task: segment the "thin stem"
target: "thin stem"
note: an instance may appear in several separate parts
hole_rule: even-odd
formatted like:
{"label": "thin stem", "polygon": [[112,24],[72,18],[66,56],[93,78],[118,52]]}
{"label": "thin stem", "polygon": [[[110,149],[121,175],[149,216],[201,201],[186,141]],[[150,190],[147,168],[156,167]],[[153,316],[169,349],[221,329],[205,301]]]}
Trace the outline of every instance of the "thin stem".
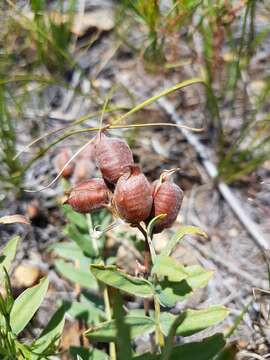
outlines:
{"label": "thin stem", "polygon": [[[148,277],[150,273],[151,263],[151,254],[149,245],[148,240],[147,232],[144,229],[140,224],[137,224],[137,227],[143,235],[145,240],[145,245],[144,260],[145,278],[149,278]],[[144,299],[144,307],[145,315],[148,316],[149,316],[149,299]]]}
{"label": "thin stem", "polygon": [[[110,304],[108,291],[108,287],[106,285],[104,288],[103,295],[105,307],[105,311],[106,315],[108,321],[113,319],[112,318],[111,309]],[[116,354],[116,350],[115,343],[110,341],[109,346],[110,360],[115,360],[117,359]]]}
{"label": "thin stem", "polygon": [[184,313],[180,313],[174,321],[170,329],[163,351],[161,359],[164,360],[169,360],[172,351],[174,338],[177,329],[184,320],[186,316],[186,314]]}
{"label": "thin stem", "polygon": [[[72,123],[62,127],[60,127],[52,131],[46,133],[40,136],[32,141],[28,144],[14,156],[13,160],[14,160],[20,156],[20,155],[26,151],[32,146],[37,143],[49,136],[53,135],[56,133],[66,129],[71,128],[84,122],[90,119],[98,116],[101,115],[102,111],[96,111],[98,112],[94,112],[84,115],[77,119],[73,120],[72,121],[71,119]],[[121,106],[117,107],[113,107],[105,110],[104,112],[108,113],[112,113],[112,112],[121,110],[126,109],[125,107]]]}
{"label": "thin stem", "polygon": [[68,166],[79,154],[80,153],[92,142],[94,141],[94,138],[92,138],[85,144],[70,158],[57,175],[48,185],[39,190],[32,190],[24,189],[25,192],[39,192],[44,190],[48,188],[54,184],[61,176],[63,172]]}
{"label": "thin stem", "polygon": [[187,80],[177,84],[174,86],[168,89],[166,89],[160,93],[146,100],[139,104],[129,111],[118,118],[114,123],[115,124],[116,124],[122,121],[122,120],[140,110],[146,106],[156,101],[160,98],[164,96],[166,96],[175,91],[185,87],[193,84],[200,83],[205,84],[205,81],[201,78],[192,78],[194,79]]}
{"label": "thin stem", "polygon": [[[147,233],[143,227],[139,224],[137,224],[137,227],[143,235],[145,239],[145,249],[144,258],[145,276],[147,277],[149,276],[151,272],[151,268],[156,256],[154,248],[152,244],[152,239]],[[160,326],[160,306],[157,298],[154,295],[154,302],[155,320],[156,324],[155,335],[155,339],[156,345],[159,349],[163,347],[164,345],[164,339]],[[144,305],[145,315],[149,317],[149,299],[144,299]]]}

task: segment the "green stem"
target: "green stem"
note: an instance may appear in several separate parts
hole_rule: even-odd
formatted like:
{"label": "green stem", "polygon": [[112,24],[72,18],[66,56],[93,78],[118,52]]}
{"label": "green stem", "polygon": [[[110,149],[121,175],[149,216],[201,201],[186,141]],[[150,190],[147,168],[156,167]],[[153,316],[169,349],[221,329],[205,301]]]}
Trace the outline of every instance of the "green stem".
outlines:
{"label": "green stem", "polygon": [[186,316],[186,314],[184,313],[180,313],[176,318],[173,323],[171,327],[165,344],[162,354],[161,360],[169,360],[172,351],[174,338],[177,329],[184,320]]}
{"label": "green stem", "polygon": [[[105,310],[106,316],[108,321],[112,320],[111,308],[109,298],[108,288],[109,287],[105,286],[103,292],[103,296],[104,300]],[[116,349],[115,344],[114,342],[110,342],[109,345],[110,360],[117,360],[116,353]]]}
{"label": "green stem", "polygon": [[[145,251],[144,264],[146,271],[146,276],[148,277],[151,273],[151,269],[152,265],[155,260],[156,256],[154,248],[152,242],[152,236],[148,236],[148,234],[140,224],[136,225],[143,235],[145,239]],[[155,338],[156,346],[160,349],[164,347],[164,339],[163,334],[160,327],[160,305],[156,296],[154,296],[154,303],[155,319],[156,325],[155,334]],[[145,315],[149,317],[149,300],[145,298],[144,303]],[[153,280],[156,281],[156,279]]]}

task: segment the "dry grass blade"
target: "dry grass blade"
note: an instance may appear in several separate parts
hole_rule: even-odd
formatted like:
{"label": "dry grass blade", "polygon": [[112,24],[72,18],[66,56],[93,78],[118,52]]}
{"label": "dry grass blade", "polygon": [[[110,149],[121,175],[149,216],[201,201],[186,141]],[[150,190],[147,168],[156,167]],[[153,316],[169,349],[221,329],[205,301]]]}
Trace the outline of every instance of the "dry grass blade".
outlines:
{"label": "dry grass blade", "polygon": [[19,214],[15,214],[15,215],[4,216],[0,218],[0,224],[9,224],[18,223],[28,225],[30,225],[30,221],[24,216]]}

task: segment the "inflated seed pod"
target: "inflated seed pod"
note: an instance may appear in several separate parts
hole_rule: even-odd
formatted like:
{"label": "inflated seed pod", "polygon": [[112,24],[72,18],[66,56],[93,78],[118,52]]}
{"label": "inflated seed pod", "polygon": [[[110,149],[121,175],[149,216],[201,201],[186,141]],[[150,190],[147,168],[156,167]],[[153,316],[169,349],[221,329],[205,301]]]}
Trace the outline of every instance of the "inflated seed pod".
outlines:
{"label": "inflated seed pod", "polygon": [[150,214],[152,207],[152,202],[151,187],[148,181],[145,176],[141,172],[139,166],[135,165],[131,165],[126,173],[120,177],[116,185],[113,201],[115,207],[120,217],[121,217],[129,223],[136,224],[148,218]]}
{"label": "inflated seed pod", "polygon": [[109,204],[109,192],[105,183],[103,179],[98,178],[94,178],[89,180],[85,181],[78,185],[72,188],[65,203],[69,204],[74,210],[80,213],[88,213],[102,208]]}
{"label": "inflated seed pod", "polygon": [[155,181],[152,185],[153,206],[151,216],[153,218],[161,214],[166,214],[166,217],[157,221],[154,228],[154,232],[158,233],[165,229],[170,227],[176,219],[181,207],[182,202],[183,198],[183,192],[179,186],[174,183],[170,181],[168,177],[164,176],[159,180]]}
{"label": "inflated seed pod", "polygon": [[95,141],[95,153],[97,165],[101,172],[104,179],[110,183],[115,184],[120,177],[128,168],[128,166],[134,164],[133,157],[132,153],[128,145],[124,140],[116,138],[112,138],[108,137],[102,132],[97,134]]}
{"label": "inflated seed pod", "polygon": [[[54,165],[57,172],[60,172],[69,160],[71,157],[71,153],[69,149],[65,148],[56,156],[56,157],[54,160]],[[75,167],[74,162],[72,162],[68,164],[68,165],[64,170],[61,175],[62,177],[67,178],[71,176]]]}

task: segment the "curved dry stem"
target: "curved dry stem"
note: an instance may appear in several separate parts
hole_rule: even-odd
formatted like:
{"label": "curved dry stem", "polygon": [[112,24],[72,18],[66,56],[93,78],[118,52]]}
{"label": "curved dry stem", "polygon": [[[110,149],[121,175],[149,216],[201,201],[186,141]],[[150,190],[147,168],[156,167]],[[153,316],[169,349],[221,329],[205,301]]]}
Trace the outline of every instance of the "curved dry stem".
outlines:
{"label": "curved dry stem", "polygon": [[141,124],[117,125],[111,124],[113,125],[109,125],[109,129],[113,129],[130,128],[152,127],[157,126],[166,126],[171,127],[184,128],[191,131],[196,132],[202,132],[206,129],[204,127],[202,128],[195,128],[185,125],[176,124],[170,123],[161,122],[159,123],[145,123]]}
{"label": "curved dry stem", "polygon": [[166,123],[152,123],[148,124],[142,124],[120,125],[109,125],[109,124],[105,126],[101,129],[99,127],[95,127],[75,130],[74,131],[63,134],[62,136],[51,143],[44,149],[30,160],[28,164],[25,166],[24,171],[30,167],[34,161],[35,161],[42,156],[45,155],[50,148],[58,143],[71,136],[78,134],[90,132],[97,131],[109,130],[125,128],[137,128],[161,126],[165,126],[181,128],[185,128],[195,132],[200,132],[204,130],[204,128],[194,128],[183,125]]}
{"label": "curved dry stem", "polygon": [[47,137],[55,134],[60,131],[71,128],[84,122],[90,119],[100,115],[102,114],[102,112],[106,113],[110,113],[116,111],[125,109],[125,107],[119,107],[121,106],[105,110],[87,114],[75,120],[70,124],[66,126],[60,127],[59,128],[52,131],[46,133],[33,140],[33,141],[28,144],[14,156],[13,160],[17,159],[22,153],[26,152],[29,148]]}
{"label": "curved dry stem", "polygon": [[116,88],[116,86],[113,86],[109,92],[105,99],[101,113],[100,122],[99,120],[99,125],[100,129],[102,129],[103,119],[104,119],[104,115],[106,112],[106,110],[108,103],[112,96]]}
{"label": "curved dry stem", "polygon": [[171,87],[168,89],[166,89],[160,93],[142,102],[126,113],[118,118],[114,123],[115,124],[119,123],[127,117],[135,113],[143,108],[148,105],[156,101],[160,98],[164,96],[166,96],[176,91],[191,85],[200,83],[206,85],[205,81],[201,78],[194,78],[182,82],[175,85],[175,86]]}
{"label": "curved dry stem", "polygon": [[32,190],[24,189],[24,191],[33,193],[35,192],[39,192],[44,190],[48,188],[54,184],[61,176],[64,171],[75,158],[95,139],[93,137],[91,140],[90,140],[79,149],[68,161],[60,171],[57,175],[48,185],[44,187],[39,190]]}
{"label": "curved dry stem", "polygon": [[[161,97],[166,96],[175,91],[194,84],[199,83],[205,84],[204,80],[200,78],[196,78],[187,80],[177,84],[171,88],[167,89],[156,95],[150,98],[139,104],[129,111],[123,115],[119,117],[116,121],[110,124],[105,127],[108,131],[109,129],[126,128],[135,128],[155,126],[169,126],[173,127],[184,128],[194,131],[200,132],[204,130],[204,128],[193,128],[188,126],[176,124],[166,123],[135,124],[125,125],[116,125],[121,121],[130,115],[140,110],[146,106],[156,101]],[[29,161],[24,170],[25,170],[38,158],[43,155],[54,145],[64,139],[75,134],[87,132],[92,131],[102,131],[101,127],[104,114],[109,99],[109,95],[104,104],[101,115],[103,114],[101,118],[100,127],[98,128],[93,128],[81,129],[65,134],[59,139],[50,144],[48,147],[35,157]],[[27,190],[25,191],[32,192],[38,192],[46,189],[56,182],[59,178],[63,172],[70,163],[93,139],[92,139],[78,150],[70,160],[69,160],[51,183],[45,187],[37,191]]]}

